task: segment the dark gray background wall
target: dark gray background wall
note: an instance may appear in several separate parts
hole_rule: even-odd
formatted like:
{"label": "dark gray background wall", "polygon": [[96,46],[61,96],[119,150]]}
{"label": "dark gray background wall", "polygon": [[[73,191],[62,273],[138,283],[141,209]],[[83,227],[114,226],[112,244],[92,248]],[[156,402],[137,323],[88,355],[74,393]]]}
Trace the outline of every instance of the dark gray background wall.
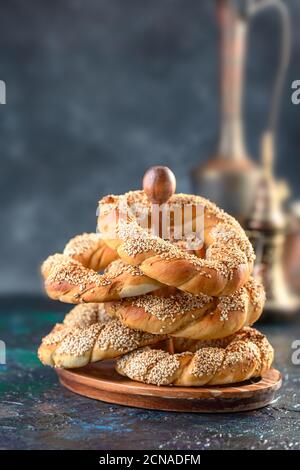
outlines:
{"label": "dark gray background wall", "polygon": [[[213,0],[52,0],[0,0],[0,78],[7,83],[7,104],[0,107],[0,198],[1,202],[0,261],[0,293],[37,292],[41,289],[38,271],[39,264],[49,253],[61,250],[66,240],[74,234],[95,229],[96,201],[105,193],[117,193],[140,187],[144,170],[152,164],[161,163],[171,166],[177,175],[179,191],[190,190],[189,170],[213,151],[218,129],[217,33]],[[266,120],[266,109],[277,57],[277,19],[275,14],[264,14],[252,24],[247,73],[247,93],[245,107],[248,149],[254,157],[258,155],[258,138]],[[279,134],[278,173],[292,184],[295,197],[300,197],[299,176],[300,108],[290,104],[290,84],[295,79],[300,79],[299,59],[300,49],[300,0],[289,0],[293,25],[293,56],[284,92]]]}

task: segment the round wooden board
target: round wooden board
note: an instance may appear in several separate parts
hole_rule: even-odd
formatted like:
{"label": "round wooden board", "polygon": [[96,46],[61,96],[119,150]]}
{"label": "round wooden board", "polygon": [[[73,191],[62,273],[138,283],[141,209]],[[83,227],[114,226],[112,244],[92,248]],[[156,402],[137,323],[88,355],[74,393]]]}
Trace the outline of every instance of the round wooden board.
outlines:
{"label": "round wooden board", "polygon": [[118,374],[114,369],[114,361],[104,361],[79,369],[67,370],[57,369],[61,384],[70,390],[84,396],[110,403],[141,408],[166,411],[213,413],[235,412],[258,409],[267,405],[274,399],[275,391],[280,388],[282,381],[280,372],[273,368],[261,378],[230,386],[195,387],[155,386],[133,381]]}

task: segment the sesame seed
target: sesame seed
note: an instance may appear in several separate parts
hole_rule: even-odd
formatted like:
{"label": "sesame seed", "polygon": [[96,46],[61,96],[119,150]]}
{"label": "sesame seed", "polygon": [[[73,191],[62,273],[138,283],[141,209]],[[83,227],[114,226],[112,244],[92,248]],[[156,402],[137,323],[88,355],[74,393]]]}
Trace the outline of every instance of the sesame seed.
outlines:
{"label": "sesame seed", "polygon": [[58,347],[55,353],[62,354],[69,354],[75,356],[80,356],[92,350],[95,342],[100,332],[103,327],[103,325],[99,323],[95,323],[85,328],[78,328],[72,329],[72,332],[64,338]]}
{"label": "sesame seed", "polygon": [[[50,257],[44,264],[46,263],[46,267],[51,266],[49,275],[47,281],[48,284],[66,282],[72,285],[79,287],[80,292],[82,292],[86,289],[88,285],[103,286],[111,284],[111,281],[108,276],[99,274],[91,269],[85,267],[78,261],[66,255],[59,255],[57,254]],[[80,296],[77,292],[74,296]]]}
{"label": "sesame seed", "polygon": [[80,304],[75,306],[65,317],[63,323],[65,326],[72,327],[78,327],[83,328],[97,322],[103,323],[107,323],[112,320],[105,311],[102,303],[88,303],[86,304]]}
{"label": "sesame seed", "polygon": [[64,254],[72,257],[75,256],[82,255],[87,252],[94,250],[98,246],[101,241],[100,235],[96,233],[85,233],[76,236],[69,241],[65,247]]}
{"label": "sesame seed", "polygon": [[158,385],[171,385],[175,380],[177,385],[185,385],[189,375],[193,376],[192,383],[196,385],[195,379],[201,379],[201,384],[208,383],[220,372],[219,378],[213,383],[227,383],[226,370],[232,377],[232,381],[237,372],[240,381],[241,372],[244,372],[245,379],[249,377],[249,373],[253,376],[259,376],[264,369],[270,367],[273,356],[273,350],[266,337],[253,328],[245,327],[239,332],[229,337],[217,340],[195,341],[188,341],[178,337],[174,341],[175,351],[186,346],[186,352],[171,354],[162,350],[153,350],[149,348],[138,349],[124,356],[117,361],[117,371],[135,380]]}
{"label": "sesame seed", "polygon": [[103,304],[90,303],[77,305],[67,314],[62,324],[57,324],[49,335],[43,339],[43,345],[47,346],[57,344],[56,354],[67,354],[75,356],[79,356],[92,351],[95,346],[104,351],[115,350],[115,356],[127,352],[145,345],[155,343],[165,338],[165,336],[152,334],[130,329],[122,324],[119,320],[113,319],[106,314],[104,310]]}
{"label": "sesame seed", "polygon": [[197,377],[201,377],[204,375],[209,375],[213,376],[218,370],[221,367],[225,353],[224,350],[216,347],[205,347],[207,348],[202,348],[196,351],[192,364],[191,374]]}
{"label": "sesame seed", "polygon": [[165,385],[169,383],[171,377],[176,371],[180,365],[180,363],[176,355],[171,355],[164,351],[160,350],[153,350],[149,348],[144,348],[133,352],[119,359],[117,368],[130,378],[147,383],[151,383],[157,385]]}
{"label": "sesame seed", "polygon": [[111,262],[107,268],[105,269],[105,273],[109,279],[113,279],[119,276],[124,273],[128,274],[132,276],[144,276],[143,272],[137,267],[125,263],[121,260],[116,260],[112,262]]}
{"label": "sesame seed", "polygon": [[129,299],[133,306],[140,307],[144,309],[148,313],[158,318],[159,320],[174,319],[179,315],[183,315],[189,311],[202,309],[205,305],[213,301],[213,298],[203,294],[198,296],[178,291],[179,292],[168,297],[161,297],[151,294],[146,295]]}

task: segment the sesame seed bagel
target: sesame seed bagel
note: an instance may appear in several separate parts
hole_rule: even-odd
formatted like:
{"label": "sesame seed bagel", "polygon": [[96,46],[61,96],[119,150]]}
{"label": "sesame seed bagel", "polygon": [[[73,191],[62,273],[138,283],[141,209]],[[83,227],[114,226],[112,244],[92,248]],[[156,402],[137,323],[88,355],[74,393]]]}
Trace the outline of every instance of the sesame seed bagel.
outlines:
{"label": "sesame seed bagel", "polygon": [[[94,270],[95,271],[100,271],[108,267],[109,264],[118,259],[120,259],[116,250],[110,247],[104,242],[99,233],[82,233],[84,234],[77,235],[68,241],[62,253],[80,262],[83,266]],[[205,253],[204,247],[202,246],[198,248],[187,250],[188,252],[197,256],[198,257],[204,257]],[[171,242],[182,249],[186,250],[186,245],[184,241],[179,240]]]}
{"label": "sesame seed bagel", "polygon": [[63,252],[66,255],[80,262],[85,267],[98,271],[105,269],[111,262],[119,258],[117,251],[107,246],[98,233],[83,233],[72,238],[66,245]]}
{"label": "sesame seed bagel", "polygon": [[64,302],[76,304],[82,302],[101,302],[121,299],[127,297],[141,295],[159,288],[161,285],[158,281],[151,279],[147,276],[137,267],[127,265],[120,260],[113,261],[102,275],[91,269],[86,267],[80,262],[65,254],[56,254],[49,257],[43,264],[41,270],[44,277],[44,286],[47,293],[50,298]]}
{"label": "sesame seed bagel", "polygon": [[161,385],[193,386],[218,385],[242,382],[253,377],[258,377],[265,373],[271,366],[273,360],[274,350],[264,335],[254,329],[246,327],[235,334],[222,340],[206,341],[185,341],[179,338],[174,340],[174,348],[176,352],[172,354],[163,350],[155,350],[148,348],[139,349],[123,356],[116,363],[117,372],[134,380],[148,384]]}
{"label": "sesame seed bagel", "polygon": [[[205,258],[200,258],[175,245],[168,239],[164,239],[152,233],[138,222],[135,209],[138,206],[141,213],[144,207],[146,213],[144,220],[151,218],[151,204],[143,191],[133,191],[121,196],[108,196],[99,201],[99,208],[98,227],[102,237],[106,244],[117,251],[121,259],[128,264],[139,266],[142,272],[150,277],[162,283],[196,295],[200,293],[215,296],[232,294],[246,283],[253,268],[254,254],[252,246],[245,233],[237,221],[214,204],[206,199],[199,196],[180,194],[173,195],[167,203],[170,207],[181,205],[181,207],[192,206],[192,222],[196,220],[195,209],[200,206],[203,210],[203,236],[206,249]],[[176,223],[171,219],[171,233],[175,233]],[[114,227],[115,238],[111,236]]]}
{"label": "sesame seed bagel", "polygon": [[[56,254],[48,257],[46,261],[42,264],[41,271],[44,278],[46,291],[51,298],[70,303],[87,302],[100,302],[119,299],[124,297],[140,295],[153,291],[162,286],[159,282],[148,277],[137,267],[125,264],[119,257],[116,250],[107,246],[98,233],[83,233],[72,238],[66,245],[62,254]],[[199,256],[203,256],[204,252],[202,248],[190,251]],[[100,276],[97,272],[106,268],[105,276]],[[182,246],[181,242],[177,242],[178,246]],[[88,289],[83,287],[90,284]],[[55,279],[59,279],[58,284]]]}
{"label": "sesame seed bagel", "polygon": [[119,318],[122,323],[131,328],[140,330],[155,334],[167,334],[173,336],[203,340],[221,338],[231,335],[245,326],[252,325],[261,315],[265,299],[265,294],[262,285],[252,278],[246,284],[232,295],[218,298],[208,296],[204,294],[194,295],[180,291],[170,294],[159,296],[154,293],[121,301],[105,303],[105,309],[108,314]]}
{"label": "sesame seed bagel", "polygon": [[157,343],[163,340],[163,336],[153,335],[146,333],[131,330],[127,327],[123,325],[116,319],[109,318],[103,308],[103,304],[90,304],[76,305],[65,318],[62,324],[56,324],[52,331],[43,339],[38,351],[38,357],[44,365],[63,368],[76,368],[84,366],[92,362],[114,358],[135,349],[140,347]]}

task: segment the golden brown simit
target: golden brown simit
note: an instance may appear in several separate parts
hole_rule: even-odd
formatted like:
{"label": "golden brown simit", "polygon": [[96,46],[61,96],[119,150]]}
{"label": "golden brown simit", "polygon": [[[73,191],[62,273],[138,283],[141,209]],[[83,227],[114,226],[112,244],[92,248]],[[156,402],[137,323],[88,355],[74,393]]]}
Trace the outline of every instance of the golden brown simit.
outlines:
{"label": "golden brown simit", "polygon": [[149,348],[138,349],[122,357],[117,361],[116,368],[117,372],[134,380],[150,384],[161,385],[195,386],[218,385],[242,382],[253,377],[258,377],[265,373],[272,365],[274,350],[264,335],[252,328],[245,328],[237,333],[222,340],[206,341],[185,341],[176,337],[174,346],[179,352],[174,354],[161,350],[153,350]]}
{"label": "golden brown simit", "polygon": [[[259,317],[262,311],[265,299],[264,289],[255,279],[251,278],[246,285],[231,295],[215,298],[202,294],[195,296],[191,294],[178,291],[171,293],[167,290],[164,295],[164,289],[153,293],[116,302],[109,302],[104,305],[107,313],[120,319],[121,322],[131,328],[140,330],[155,334],[167,334],[173,336],[196,339],[212,339],[221,338],[231,335],[245,326],[252,325]],[[163,295],[158,295],[161,291]]]}
{"label": "golden brown simit", "polygon": [[111,262],[119,258],[117,251],[107,246],[98,233],[83,233],[72,238],[66,245],[63,252],[66,255],[80,262],[85,267],[98,271],[105,269]]}
{"label": "golden brown simit", "polygon": [[84,266],[78,261],[64,254],[56,254],[49,257],[43,264],[41,270],[45,280],[44,285],[46,292],[50,298],[64,302],[76,304],[82,302],[101,302],[105,301],[118,300],[125,297],[141,295],[159,288],[162,285],[157,281],[149,278],[136,267],[126,264],[120,260],[113,261],[103,274],[99,274],[95,271]]}
{"label": "golden brown simit", "polygon": [[66,316],[62,324],[56,324],[52,331],[43,339],[38,351],[38,357],[44,365],[63,368],[76,368],[84,366],[89,363],[117,357],[139,347],[158,343],[164,339],[164,336],[155,335],[131,330],[127,327],[123,325],[116,319],[112,319],[104,313],[103,304],[90,304],[76,305]]}
{"label": "golden brown simit", "polygon": [[[180,194],[173,195],[166,204],[170,206],[174,205],[200,207],[204,210],[204,229],[203,236],[206,249],[206,254],[204,259],[199,258],[175,245],[170,241],[151,234],[147,229],[140,226],[133,208],[140,207],[140,213],[144,207],[151,214],[151,204],[144,191],[133,191],[121,196],[107,196],[100,201],[100,208],[98,222],[99,230],[106,244],[117,251],[120,257],[124,262],[139,267],[144,274],[162,283],[193,294],[202,293],[213,296],[228,295],[234,292],[244,285],[248,280],[253,267],[254,255],[253,249],[244,231],[236,220],[208,200],[199,196]],[[114,230],[115,236],[111,236]]]}

